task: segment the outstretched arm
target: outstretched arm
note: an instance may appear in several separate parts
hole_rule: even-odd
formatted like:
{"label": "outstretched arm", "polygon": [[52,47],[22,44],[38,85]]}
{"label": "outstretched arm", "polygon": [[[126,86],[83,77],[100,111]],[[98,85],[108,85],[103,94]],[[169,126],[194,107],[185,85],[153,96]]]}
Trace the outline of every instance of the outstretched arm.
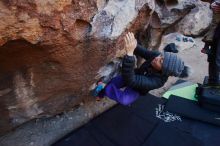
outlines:
{"label": "outstretched arm", "polygon": [[147,77],[143,75],[136,75],[134,71],[135,61],[135,59],[133,55],[135,50],[135,53],[139,54],[141,56],[146,59],[148,59],[155,55],[154,54],[154,53],[145,49],[140,47],[135,48],[137,47],[137,42],[133,35],[134,34],[129,32],[125,37],[124,39],[125,43],[125,48],[127,52],[127,55],[124,56],[122,67],[122,76],[124,81],[126,85],[139,90],[144,91],[148,91],[163,86],[167,79],[167,77],[162,78],[158,76],[155,76]]}
{"label": "outstretched arm", "polygon": [[161,54],[157,51],[150,51],[143,47],[139,45],[138,44],[134,51],[134,54],[137,56],[139,56],[145,59],[145,60],[152,59],[155,57],[156,57]]}
{"label": "outstretched arm", "polygon": [[167,80],[169,78],[165,76],[164,77],[153,75],[155,76],[149,76],[149,77],[142,75],[136,75],[134,71],[135,60],[133,56],[130,56],[126,55],[123,60],[122,69],[122,76],[124,81],[126,85],[130,87],[138,90],[141,91],[145,92],[150,90],[162,87]]}

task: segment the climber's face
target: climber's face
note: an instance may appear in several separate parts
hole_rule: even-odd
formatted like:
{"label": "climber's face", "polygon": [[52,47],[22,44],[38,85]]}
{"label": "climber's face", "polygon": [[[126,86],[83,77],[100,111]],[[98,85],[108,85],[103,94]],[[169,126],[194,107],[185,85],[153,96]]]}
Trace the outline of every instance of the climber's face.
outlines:
{"label": "climber's face", "polygon": [[162,71],[163,60],[164,60],[163,56],[161,55],[157,57],[156,57],[152,60],[151,65],[154,66],[152,67],[158,71]]}

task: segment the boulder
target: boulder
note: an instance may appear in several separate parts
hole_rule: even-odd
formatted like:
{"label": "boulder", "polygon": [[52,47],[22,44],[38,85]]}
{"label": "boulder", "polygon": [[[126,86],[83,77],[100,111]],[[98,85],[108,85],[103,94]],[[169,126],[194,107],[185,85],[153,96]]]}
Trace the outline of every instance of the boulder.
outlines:
{"label": "boulder", "polygon": [[[163,3],[156,3],[155,13],[153,15],[149,30],[148,31],[148,36],[149,40],[148,47],[152,49],[157,49],[162,45],[160,45],[162,37],[163,34],[166,33],[179,32],[185,35],[191,35],[196,36],[201,35],[209,28],[212,18],[212,12],[209,7],[210,5],[209,3],[200,1],[201,0],[177,0],[179,1],[172,0],[168,0]],[[205,18],[207,19],[202,19]]]}
{"label": "boulder", "polygon": [[163,4],[159,3],[156,3],[155,11],[155,15],[153,21],[151,22],[151,26],[154,28],[166,28],[171,26],[169,25],[173,25],[176,22],[184,17],[189,13],[191,9],[195,8],[197,3],[200,0],[190,0],[192,1],[186,0],[179,0],[178,2],[172,1],[175,3],[171,5],[166,3],[168,2],[169,4],[169,1]]}
{"label": "boulder", "polygon": [[95,78],[100,68],[112,60],[115,56],[119,55],[118,51],[122,49],[123,41],[123,36],[126,31],[131,31],[136,32],[144,27],[149,19],[149,14],[153,6],[153,2],[149,0],[107,0],[91,0],[87,1],[75,0],[39,0],[33,1],[19,0],[13,0],[7,1],[0,1],[0,60],[0,111],[1,115],[0,122],[0,134],[1,134],[32,119],[44,116],[51,116],[73,108],[83,102],[87,102],[94,99],[89,96],[89,88],[96,80]]}
{"label": "boulder", "polygon": [[200,0],[191,0],[193,1],[185,0],[177,0],[179,1],[173,0],[168,0],[163,3],[156,2],[155,11],[153,15],[151,20],[150,25],[148,32],[148,36],[147,36],[149,39],[148,44],[147,48],[148,47],[151,49],[158,49],[158,48],[160,45],[161,39],[163,34],[168,28],[172,28],[176,23],[182,19],[189,13],[191,9],[195,8],[197,3]]}
{"label": "boulder", "polygon": [[210,4],[206,2],[203,2],[199,1],[196,6],[196,7],[191,10],[189,14],[180,21],[176,26],[176,30],[186,35],[198,36],[202,34],[208,29],[210,25],[212,20],[212,16],[213,14],[211,9],[210,8]]}

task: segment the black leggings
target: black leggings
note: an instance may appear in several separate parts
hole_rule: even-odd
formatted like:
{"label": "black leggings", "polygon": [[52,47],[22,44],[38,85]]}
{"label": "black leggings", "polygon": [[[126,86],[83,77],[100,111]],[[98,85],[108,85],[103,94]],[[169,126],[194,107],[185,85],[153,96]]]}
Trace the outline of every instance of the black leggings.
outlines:
{"label": "black leggings", "polygon": [[220,71],[220,24],[218,24],[218,26],[215,31],[214,37],[213,38],[213,42],[212,46],[211,53],[208,57],[208,59],[209,63],[210,63],[216,67],[216,69]]}

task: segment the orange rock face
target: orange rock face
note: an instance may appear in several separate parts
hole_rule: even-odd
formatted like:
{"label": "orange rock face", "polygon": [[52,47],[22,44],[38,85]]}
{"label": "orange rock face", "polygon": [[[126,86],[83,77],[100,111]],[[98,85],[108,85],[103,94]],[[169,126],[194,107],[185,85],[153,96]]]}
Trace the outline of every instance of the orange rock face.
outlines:
{"label": "orange rock face", "polygon": [[31,119],[49,115],[54,115],[69,110],[83,101],[93,100],[88,94],[90,85],[95,82],[94,78],[99,68],[112,59],[122,47],[122,38],[124,33],[128,30],[135,32],[142,29],[149,19],[149,13],[153,3],[146,1],[116,1],[90,0],[86,1],[74,0],[33,0],[29,1],[25,0],[2,0],[0,3],[0,90],[0,111],[1,115],[0,122],[0,134],[1,134]]}

